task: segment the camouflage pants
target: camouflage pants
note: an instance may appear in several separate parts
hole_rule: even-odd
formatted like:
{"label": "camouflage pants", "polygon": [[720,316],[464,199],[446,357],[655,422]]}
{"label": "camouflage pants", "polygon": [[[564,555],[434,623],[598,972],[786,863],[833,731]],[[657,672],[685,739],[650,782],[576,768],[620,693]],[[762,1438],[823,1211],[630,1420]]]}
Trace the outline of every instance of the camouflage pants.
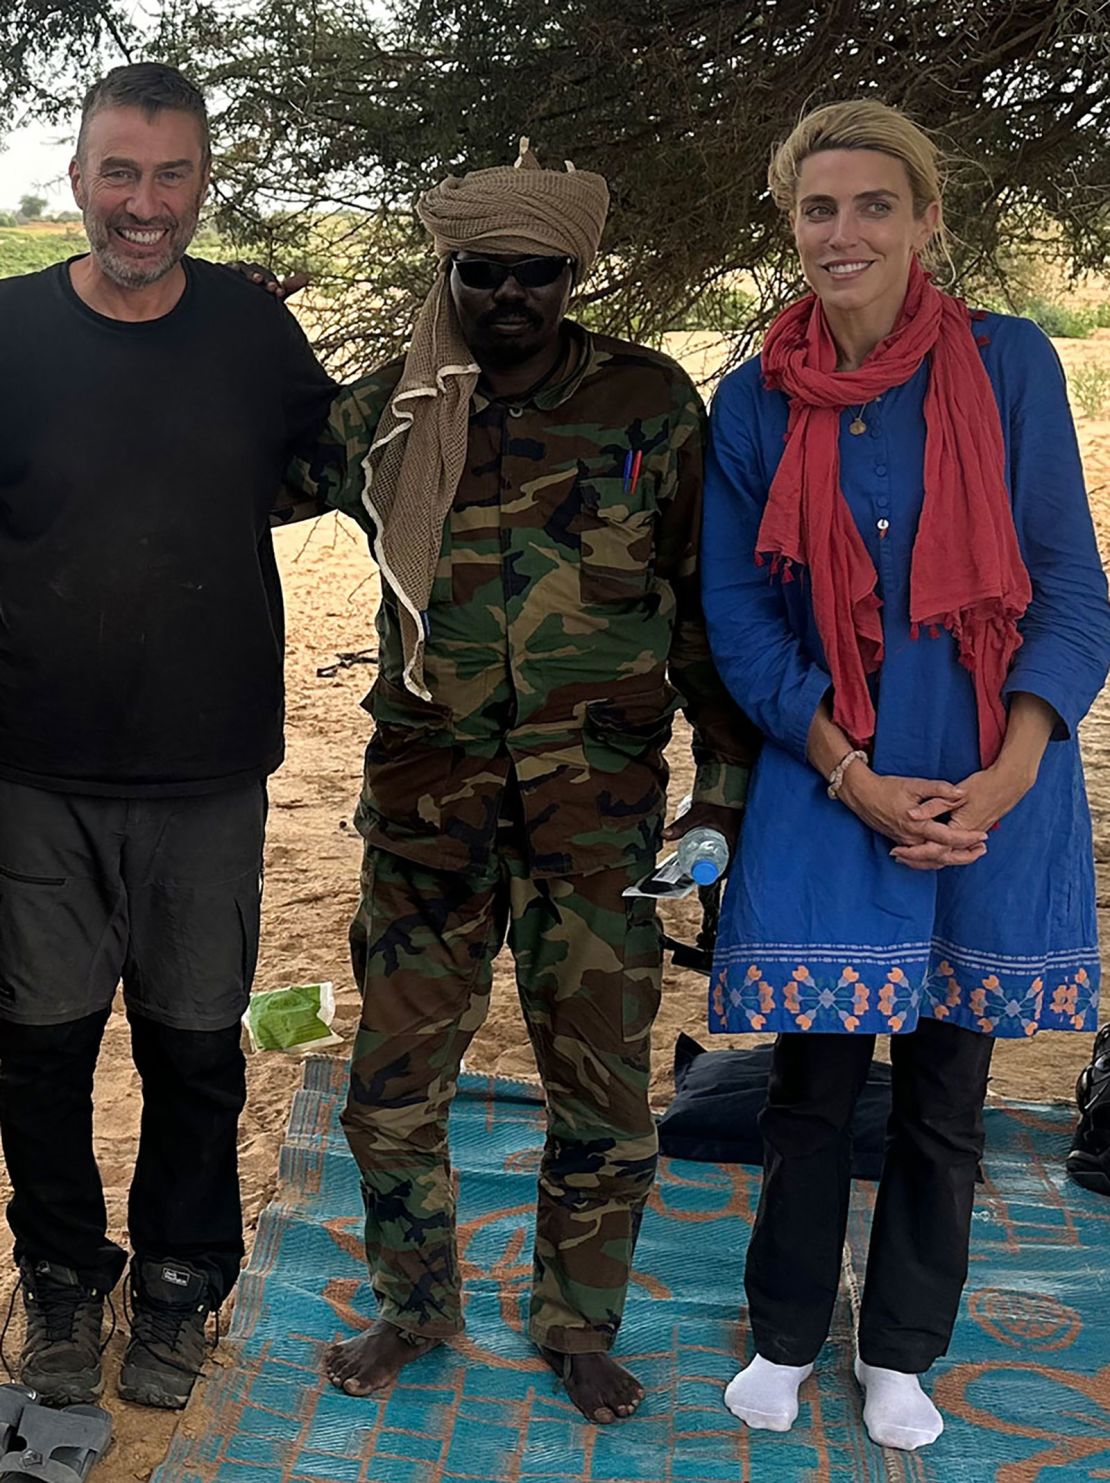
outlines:
{"label": "camouflage pants", "polygon": [[530,1335],[538,1343],[569,1354],[610,1349],[621,1320],[640,1215],[654,1177],[658,1140],[648,1105],[650,1031],[660,998],[661,941],[653,902],[620,896],[644,865],[564,879],[528,879],[518,853],[506,849],[484,876],[437,872],[367,846],[360,908],[351,929],[353,963],[363,990],[363,1015],[353,1051],[350,1090],[342,1121],[361,1174],[366,1211],[366,1252],[383,1318],[408,1332],[447,1337],[463,1328],[454,1200],[447,1146],[447,1121],[461,1059],[488,1011],[494,958],[508,933],[521,1003],[547,1098],[548,1130],[539,1180]]}

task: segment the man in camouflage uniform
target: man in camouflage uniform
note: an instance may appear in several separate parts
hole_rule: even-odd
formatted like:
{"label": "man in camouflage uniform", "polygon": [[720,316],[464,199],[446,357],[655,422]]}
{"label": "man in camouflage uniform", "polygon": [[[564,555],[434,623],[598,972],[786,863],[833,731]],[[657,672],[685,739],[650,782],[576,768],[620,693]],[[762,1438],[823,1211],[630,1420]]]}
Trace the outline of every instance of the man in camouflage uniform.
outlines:
{"label": "man in camouflage uniform", "polygon": [[[343,392],[334,407],[330,437],[299,481],[314,498],[360,519],[383,566],[379,677],[365,703],[375,722],[356,822],[366,842],[361,905],[351,932],[353,963],[365,999],[343,1122],[363,1179],[368,1257],[382,1317],[364,1333],[329,1352],[328,1375],[350,1394],[367,1394],[463,1325],[446,1125],[461,1058],[488,1011],[493,960],[506,937],[515,959],[520,998],[547,1097],[549,1126],[539,1185],[530,1335],[587,1417],[604,1423],[633,1412],[644,1392],[608,1354],[620,1324],[638,1226],[656,1167],[657,1136],[648,1104],[650,1030],[660,1000],[661,942],[653,902],[621,893],[652,867],[662,831],[671,718],[680,704],[695,728],[695,804],[681,824],[712,823],[734,837],[752,751],[752,730],[724,693],[708,654],[696,579],[704,412],[694,387],[676,363],[650,350],[592,334],[563,319],[574,279],[596,252],[607,193],[591,233],[538,214],[532,194],[553,177],[526,154],[523,171],[482,171],[421,202],[441,250],[440,316],[448,297],[476,377],[462,410],[466,451],[441,529],[422,621],[423,652],[413,666],[380,509],[370,510],[381,468],[370,455],[407,372],[399,360]],[[504,192],[500,228],[467,247],[469,227],[442,215],[484,184]],[[597,176],[559,174],[556,179],[605,185]]]}

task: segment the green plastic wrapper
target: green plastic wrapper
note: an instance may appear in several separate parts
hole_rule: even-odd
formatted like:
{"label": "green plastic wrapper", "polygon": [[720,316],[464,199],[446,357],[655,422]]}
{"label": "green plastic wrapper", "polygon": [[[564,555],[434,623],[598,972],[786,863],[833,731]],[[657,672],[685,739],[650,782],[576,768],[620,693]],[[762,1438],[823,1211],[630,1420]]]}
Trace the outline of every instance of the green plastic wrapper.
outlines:
{"label": "green plastic wrapper", "polygon": [[243,1019],[253,1051],[282,1051],[290,1053],[307,1053],[341,1043],[341,1037],[331,1029],[335,1013],[334,989],[331,981],[316,984],[298,985],[252,994]]}

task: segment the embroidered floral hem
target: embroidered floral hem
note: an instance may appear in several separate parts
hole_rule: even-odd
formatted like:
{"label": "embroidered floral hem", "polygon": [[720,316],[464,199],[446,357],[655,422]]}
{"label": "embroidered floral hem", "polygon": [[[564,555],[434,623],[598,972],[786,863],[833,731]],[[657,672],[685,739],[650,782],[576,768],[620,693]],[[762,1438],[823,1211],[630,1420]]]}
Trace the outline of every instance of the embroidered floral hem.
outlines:
{"label": "embroidered floral hem", "polygon": [[982,953],[936,938],[930,943],[903,944],[895,948],[767,943],[728,948],[718,954],[710,994],[709,1029],[715,1033],[790,1032],[897,1034],[914,1030],[921,1015],[1001,1038],[1028,1038],[1040,1030],[1095,1031],[1098,1021],[1099,956],[1096,946],[1034,958]]}

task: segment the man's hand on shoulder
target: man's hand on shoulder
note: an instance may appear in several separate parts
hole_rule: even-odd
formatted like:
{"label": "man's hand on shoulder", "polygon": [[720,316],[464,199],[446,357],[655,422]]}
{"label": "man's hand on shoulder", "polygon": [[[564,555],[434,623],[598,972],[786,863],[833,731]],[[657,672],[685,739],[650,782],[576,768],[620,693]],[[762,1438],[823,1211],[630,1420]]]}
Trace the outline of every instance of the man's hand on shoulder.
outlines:
{"label": "man's hand on shoulder", "polygon": [[228,269],[239,274],[280,300],[287,299],[307,286],[310,280],[308,273],[300,272],[289,275],[283,279],[279,279],[270,268],[263,265],[238,261],[222,264]]}

